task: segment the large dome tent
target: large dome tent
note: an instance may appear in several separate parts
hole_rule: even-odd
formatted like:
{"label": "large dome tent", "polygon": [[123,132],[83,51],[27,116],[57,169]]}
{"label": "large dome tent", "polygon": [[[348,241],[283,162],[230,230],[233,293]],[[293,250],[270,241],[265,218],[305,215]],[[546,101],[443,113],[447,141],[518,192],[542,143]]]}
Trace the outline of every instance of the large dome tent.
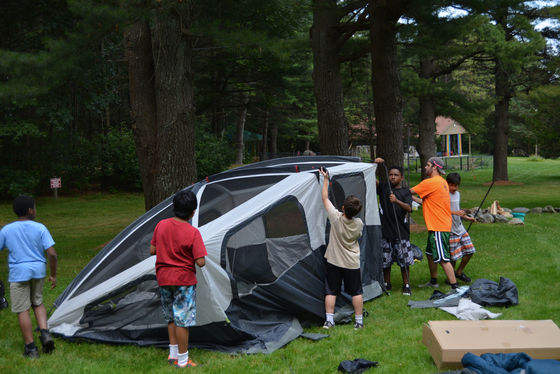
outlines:
{"label": "large dome tent", "polygon": [[[381,295],[382,270],[381,231],[376,195],[375,164],[363,163],[358,158],[337,156],[310,156],[275,159],[247,165],[211,176],[189,187],[197,196],[199,204],[191,223],[200,230],[208,252],[205,268],[197,268],[197,326],[190,328],[189,346],[231,352],[271,352],[302,334],[301,322],[322,323],[324,316],[324,255],[329,226],[321,198],[321,177],[318,172],[319,167],[327,167],[331,179],[330,198],[338,209],[348,194],[357,195],[364,203],[359,216],[364,222],[364,231],[360,241],[362,278],[365,302]],[[55,309],[48,321],[51,332],[66,339],[124,344],[168,346],[167,324],[163,318],[155,272],[155,256],[149,256],[149,245],[156,223],[173,215],[171,196],[143,215],[121,232],[92,259],[55,301]],[[350,296],[344,293],[337,300],[335,319],[339,321],[349,318],[353,312]]]}

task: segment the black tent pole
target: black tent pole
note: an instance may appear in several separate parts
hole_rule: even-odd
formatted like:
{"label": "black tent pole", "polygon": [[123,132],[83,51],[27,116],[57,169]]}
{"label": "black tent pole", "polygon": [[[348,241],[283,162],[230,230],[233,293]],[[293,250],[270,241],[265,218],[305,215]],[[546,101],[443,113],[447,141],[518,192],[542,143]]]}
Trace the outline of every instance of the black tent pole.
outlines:
{"label": "black tent pole", "polygon": [[[480,204],[474,216],[475,220],[483,204],[491,189],[494,184],[494,180],[493,180],[490,186]],[[473,222],[474,221],[470,221],[470,223],[466,231],[468,232]]]}

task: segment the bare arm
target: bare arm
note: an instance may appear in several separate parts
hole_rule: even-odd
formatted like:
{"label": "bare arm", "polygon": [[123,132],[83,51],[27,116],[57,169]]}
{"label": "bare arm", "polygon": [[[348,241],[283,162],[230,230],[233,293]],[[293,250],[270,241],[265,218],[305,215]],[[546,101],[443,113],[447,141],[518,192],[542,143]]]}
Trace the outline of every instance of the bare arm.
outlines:
{"label": "bare arm", "polygon": [[[412,200],[417,203],[421,205],[422,205],[423,201],[421,198],[413,194],[412,196]],[[412,192],[413,190],[411,189],[410,191]]]}
{"label": "bare arm", "polygon": [[460,217],[463,217],[465,214],[464,210],[458,210],[456,211],[452,210],[451,213],[452,215],[456,215]]}
{"label": "bare arm", "polygon": [[328,197],[328,192],[329,178],[328,171],[325,169],[321,168],[319,171],[323,177],[324,178],[323,183],[322,190],[321,195],[322,193],[322,200],[326,210],[328,211],[329,209],[332,205]]}
{"label": "bare arm", "polygon": [[156,248],[155,246],[151,244],[150,247],[150,255],[155,255],[156,253]]}
{"label": "bare arm", "polygon": [[395,195],[392,192],[389,197],[390,201],[398,205],[404,210],[407,212],[411,212],[412,210],[412,209],[411,205],[408,204],[397,199]]}
{"label": "bare arm", "polygon": [[56,286],[57,263],[57,254],[54,247],[50,247],[46,250],[47,254],[50,271],[49,280],[51,283],[51,288],[55,288]]}
{"label": "bare arm", "polygon": [[465,211],[463,210],[459,210],[455,211],[451,211],[451,214],[454,215],[458,216],[465,220],[470,221],[475,221],[475,218],[467,215]]}
{"label": "bare arm", "polygon": [[[375,163],[380,164],[384,163],[384,159],[379,157],[374,160]],[[376,179],[376,186],[379,186],[379,180]]]}
{"label": "bare arm", "polygon": [[205,265],[205,257],[200,257],[195,260],[196,265],[198,265],[200,267],[204,267]]}

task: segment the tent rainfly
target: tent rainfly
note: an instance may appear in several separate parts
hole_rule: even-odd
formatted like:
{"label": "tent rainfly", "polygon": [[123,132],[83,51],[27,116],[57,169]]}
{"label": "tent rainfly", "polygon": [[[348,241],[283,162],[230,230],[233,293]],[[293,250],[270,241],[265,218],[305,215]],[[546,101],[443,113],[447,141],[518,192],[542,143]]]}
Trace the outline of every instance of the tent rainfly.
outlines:
{"label": "tent rainfly", "polygon": [[[364,202],[360,217],[365,223],[360,245],[364,301],[381,295],[382,257],[380,246],[381,230],[376,197],[375,164],[361,163],[358,158],[334,156],[314,156],[277,159],[255,163],[217,174],[186,188],[197,194],[199,204],[191,223],[200,230],[208,252],[205,267],[197,269],[197,326],[190,328],[190,346],[233,353],[271,352],[301,335],[303,331],[300,322],[321,323],[324,317],[324,256],[329,227],[321,199],[321,178],[318,167],[327,167],[331,179],[330,198],[339,209],[346,195],[354,194]],[[173,216],[171,196],[147,212],[120,233],[89,262],[57,299],[54,304],[55,309],[48,321],[51,332],[62,338],[121,344],[168,346],[167,325],[162,315],[158,288],[155,276],[155,256],[149,256],[149,244],[156,224],[162,219]],[[344,294],[337,298],[335,321],[349,321],[353,312],[350,295]]]}

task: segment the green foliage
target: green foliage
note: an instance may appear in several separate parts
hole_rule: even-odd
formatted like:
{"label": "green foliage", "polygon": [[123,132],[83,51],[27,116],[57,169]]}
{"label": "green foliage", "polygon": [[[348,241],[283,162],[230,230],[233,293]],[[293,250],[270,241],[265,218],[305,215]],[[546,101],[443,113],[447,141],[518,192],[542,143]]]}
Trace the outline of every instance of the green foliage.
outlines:
{"label": "green foliage", "polygon": [[556,83],[537,87],[527,95],[521,95],[515,112],[515,116],[517,127],[523,129],[519,141],[524,143],[530,141],[532,146],[537,142],[539,154],[545,157],[554,157],[560,154],[560,121],[558,103],[560,100],[560,85]]}
{"label": "green foliage", "polygon": [[536,155],[532,155],[528,157],[528,161],[535,162],[541,162],[545,160],[543,157]]}
{"label": "green foliage", "polygon": [[4,176],[0,180],[0,199],[12,199],[19,195],[25,194],[28,195],[35,195],[38,189],[39,180],[39,176],[37,172],[33,171],[12,170],[7,168],[2,168],[0,171],[0,175]]}
{"label": "green foliage", "polygon": [[223,139],[218,139],[212,135],[204,132],[200,132],[196,138],[196,161],[198,177],[198,180],[201,180],[208,176],[221,172],[227,169],[234,159],[234,152],[229,143]]}
{"label": "green foliage", "polygon": [[141,185],[140,174],[136,152],[134,137],[130,129],[123,128],[121,129],[111,129],[108,134],[101,139],[100,149],[94,153],[102,155],[99,176],[102,179],[104,188],[111,188],[131,190],[141,190]]}

